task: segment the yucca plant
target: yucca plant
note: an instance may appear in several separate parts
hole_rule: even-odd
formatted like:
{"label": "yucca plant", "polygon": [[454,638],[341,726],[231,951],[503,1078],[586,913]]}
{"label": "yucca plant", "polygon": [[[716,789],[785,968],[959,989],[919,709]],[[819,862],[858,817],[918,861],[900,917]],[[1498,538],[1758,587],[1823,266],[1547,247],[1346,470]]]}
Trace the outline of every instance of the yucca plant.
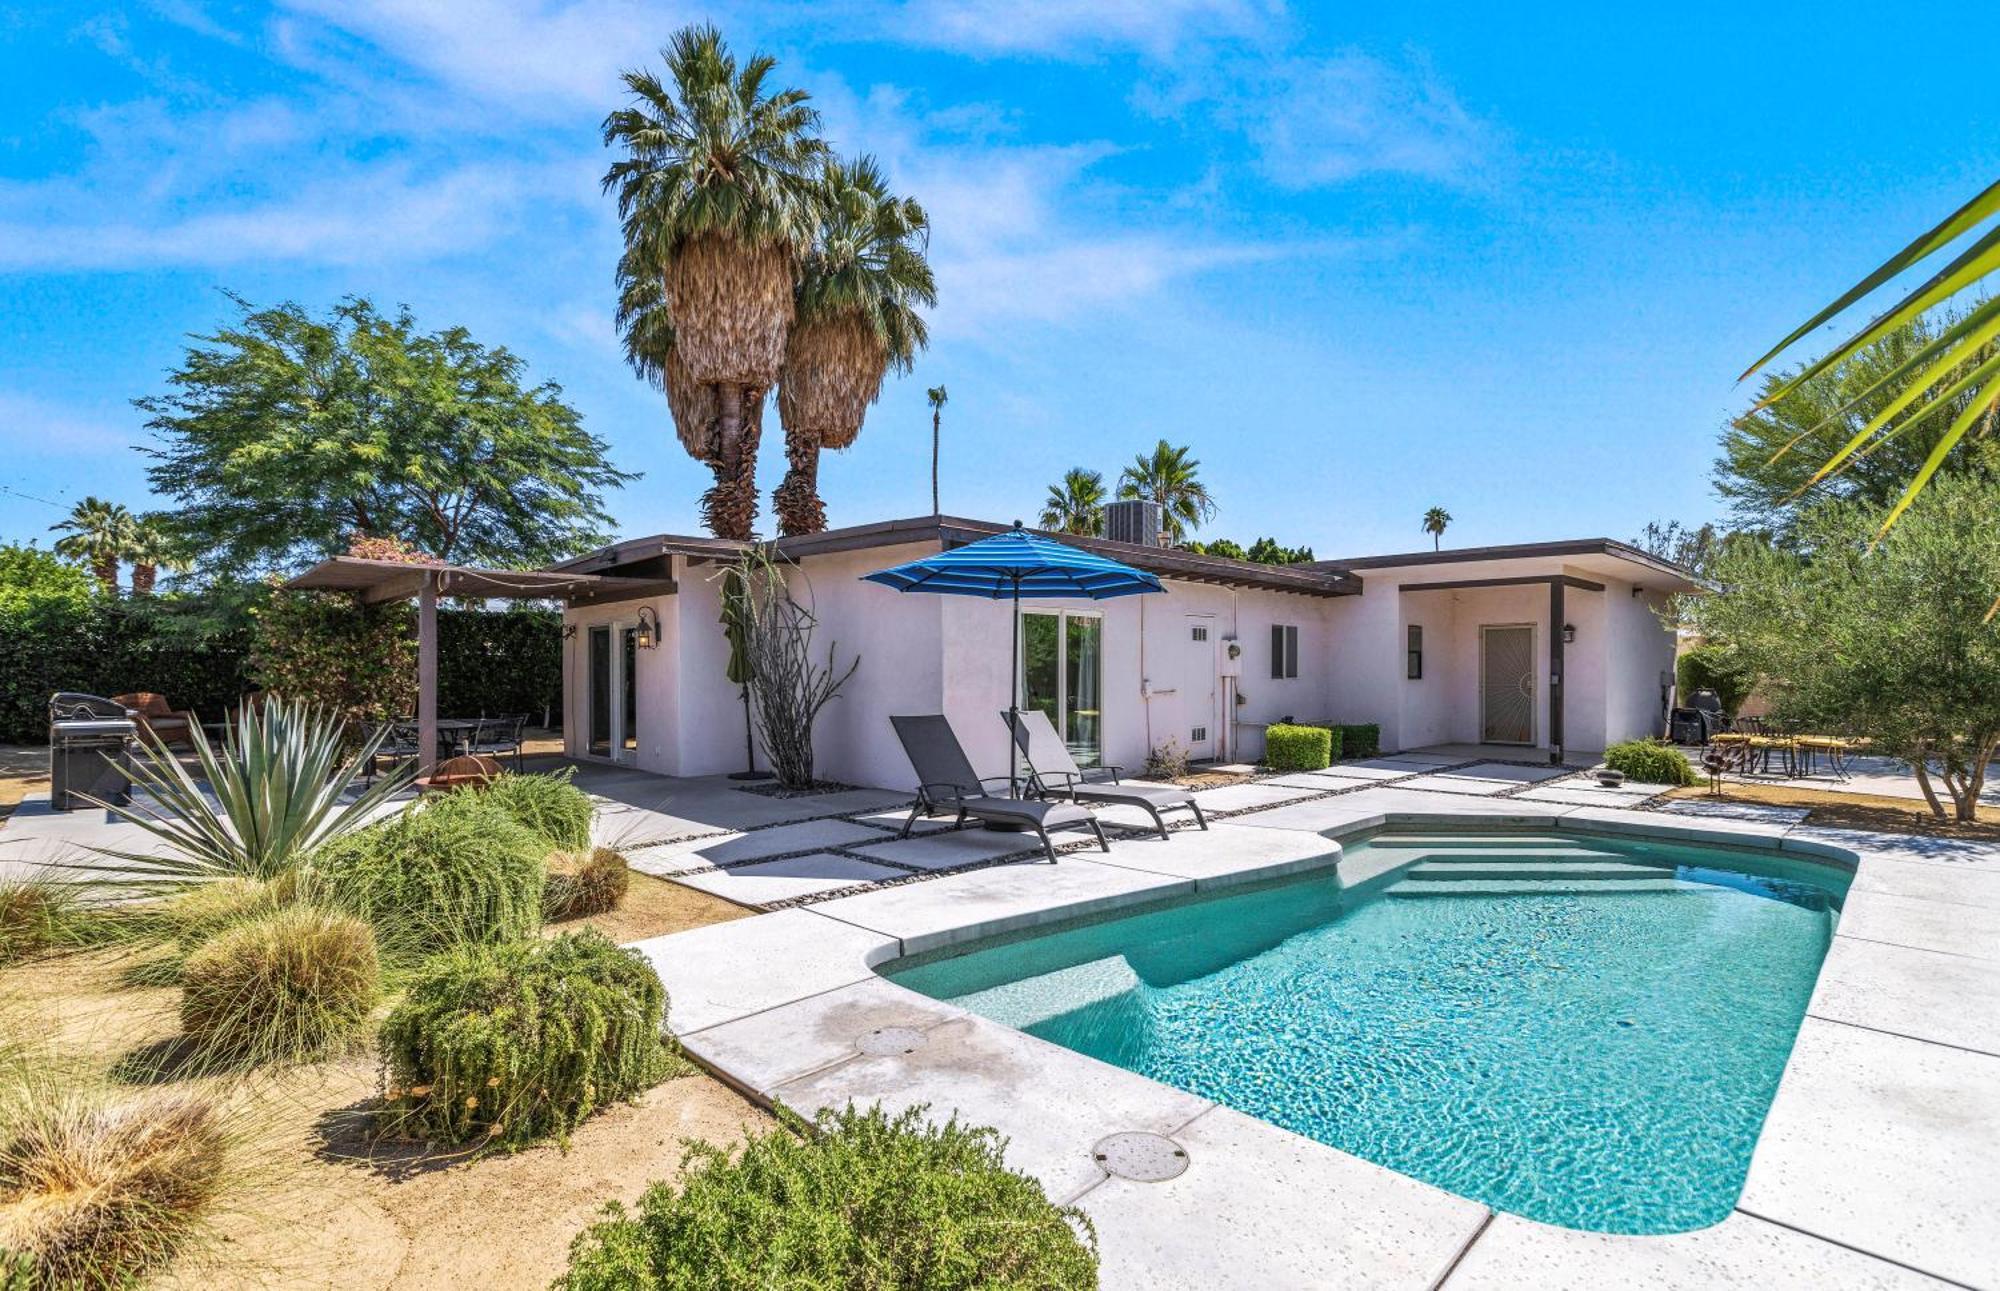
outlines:
{"label": "yucca plant", "polygon": [[[1826,425],[1877,394],[1897,393],[1808,480],[1807,489],[1887,442],[1938,423],[1941,411],[1956,410],[1916,473],[1877,531],[1878,539],[1892,527],[1969,432],[1990,433],[2000,405],[2000,297],[1983,300],[1845,404],[1780,448],[1773,461]],[[1747,420],[1869,345],[1882,340],[1936,306],[1968,296],[2000,266],[2000,226],[1989,227],[1943,267],[1824,355],[1787,377],[1771,382],[1758,402],[1742,420]],[[1896,277],[1942,253],[2000,210],[2000,182],[1996,182],[1932,229],[1923,234],[1787,336],[1748,368],[1740,380],[1758,373],[1810,332],[1840,315]]]}
{"label": "yucca plant", "polygon": [[166,846],[163,853],[93,848],[110,863],[80,864],[77,868],[113,874],[118,884],[187,883],[227,877],[267,880],[291,871],[308,851],[366,824],[379,806],[406,787],[415,773],[414,764],[402,764],[348,799],[381,744],[383,732],[375,733],[343,762],[341,721],[310,705],[267,698],[261,707],[247,702],[227,729],[219,751],[199,726],[189,726],[199,774],[191,771],[160,738],[147,733],[132,769],[133,783],[152,801],[120,804],[91,799],[118,818],[135,825]]}

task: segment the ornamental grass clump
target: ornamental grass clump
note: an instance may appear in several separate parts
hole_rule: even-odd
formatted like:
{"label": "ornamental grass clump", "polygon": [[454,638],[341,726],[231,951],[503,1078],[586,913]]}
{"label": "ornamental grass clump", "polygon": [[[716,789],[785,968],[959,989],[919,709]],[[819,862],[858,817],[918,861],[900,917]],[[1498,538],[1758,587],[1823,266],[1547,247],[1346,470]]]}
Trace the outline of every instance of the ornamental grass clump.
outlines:
{"label": "ornamental grass clump", "polygon": [[566,1143],[570,1131],[599,1107],[635,1096],[662,1079],[671,1065],[662,1030],[667,994],[646,958],[589,929],[575,934],[464,949],[437,957],[422,967],[382,1028],[380,1041],[386,1084],[377,1124],[382,1134],[444,1145],[482,1143],[511,1148],[552,1136]]}
{"label": "ornamental grass clump", "polygon": [[548,859],[543,898],[543,918],[551,923],[609,912],[616,908],[630,888],[630,871],[625,857],[614,849],[600,846],[587,854],[564,852],[553,853]]}
{"label": "ornamental grass clump", "polygon": [[850,1108],[750,1140],[737,1157],[702,1142],[689,1147],[679,1188],[653,1183],[632,1213],[613,1203],[602,1220],[576,1237],[559,1291],[776,1287],[867,1288],[871,1291],[958,1291],[969,1288],[1095,1288],[1098,1281],[1095,1231],[1080,1209],[1052,1204],[1039,1182],[1004,1165],[1004,1143],[993,1129],[926,1123],[921,1105],[890,1118],[878,1107],[863,1111]]}
{"label": "ornamental grass clump", "polygon": [[579,852],[589,848],[594,807],[588,795],[571,783],[572,770],[566,768],[558,773],[542,775],[502,774],[477,793],[489,803],[498,807],[554,849]]}
{"label": "ornamental grass clump", "polygon": [[38,953],[77,942],[85,913],[72,888],[40,877],[0,882],[0,966]]}
{"label": "ornamental grass clump", "polygon": [[539,929],[546,844],[480,793],[458,793],[428,800],[394,818],[331,844],[313,854],[308,879],[312,890],[337,907],[359,915],[374,925],[385,951],[395,954],[426,954],[465,944],[499,942],[527,936]]}
{"label": "ornamental grass clump", "polygon": [[219,1110],[205,1098],[188,1094],[143,1096],[114,1100],[67,1085],[41,1082],[30,1097],[16,1097],[0,1116],[0,1247],[10,1288],[125,1288],[170,1261],[192,1239],[223,1184],[228,1150]]}
{"label": "ornamental grass clump", "polygon": [[1677,748],[1660,740],[1638,739],[1615,744],[1606,750],[1605,761],[1609,769],[1622,772],[1628,780],[1641,783],[1680,786],[1693,785],[1696,781],[1696,775],[1688,760]]}
{"label": "ornamental grass clump", "polygon": [[299,1061],[335,1052],[363,1030],[381,992],[381,974],[374,933],[367,923],[352,916],[300,904],[253,917],[223,930],[188,957],[182,968],[182,1028],[204,1054],[237,1061]]}

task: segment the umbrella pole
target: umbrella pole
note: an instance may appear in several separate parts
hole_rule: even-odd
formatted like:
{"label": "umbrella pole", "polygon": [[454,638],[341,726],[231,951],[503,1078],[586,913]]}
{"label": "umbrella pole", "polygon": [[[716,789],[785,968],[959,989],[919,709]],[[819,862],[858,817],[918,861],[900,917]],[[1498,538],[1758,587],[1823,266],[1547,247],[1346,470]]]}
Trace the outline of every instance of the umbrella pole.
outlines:
{"label": "umbrella pole", "polygon": [[1010,798],[1018,798],[1018,706],[1020,694],[1020,678],[1019,655],[1021,638],[1020,583],[1018,575],[1013,578],[1013,629],[1010,644],[1010,693],[1008,758],[1010,774]]}

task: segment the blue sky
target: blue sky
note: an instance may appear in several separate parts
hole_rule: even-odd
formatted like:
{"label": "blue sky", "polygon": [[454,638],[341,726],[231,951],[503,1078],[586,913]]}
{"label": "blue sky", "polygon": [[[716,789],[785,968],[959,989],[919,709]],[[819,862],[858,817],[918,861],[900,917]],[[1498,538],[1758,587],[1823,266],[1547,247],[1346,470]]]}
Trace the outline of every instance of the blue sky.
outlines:
{"label": "blue sky", "polygon": [[[1203,536],[1271,536],[1334,556],[1427,546],[1418,519],[1434,503],[1452,511],[1452,545],[1635,533],[1650,519],[1715,517],[1706,474],[1718,425],[1744,402],[1734,374],[1793,324],[1993,178],[2000,136],[1987,63],[2000,12],[1963,6],[1949,34],[1853,4],[1288,6],[1251,0],[828,0],[807,6],[293,0],[267,7],[192,0],[81,1],[0,14],[0,513],[0,541],[36,538],[86,491],[149,507],[137,396],[159,391],[185,340],[227,316],[222,290],[319,309],[349,292],[409,305],[427,327],[461,323],[559,383],[637,482],[608,500],[621,533],[692,532],[706,473],[678,449],[662,399],[623,367],[610,321],[616,220],[596,183],[608,159],[596,133],[625,67],[647,64],[677,24],[707,17],[813,94],[837,149],[873,153],[931,211],[940,295],[930,352],[886,390],[856,446],[821,467],[833,524],[928,511],[928,385],[948,385],[942,494],[947,512],[1032,521],[1045,485],[1073,464],[1115,471],[1159,437],[1192,445],[1222,511]],[[768,495],[784,468],[772,414],[760,477]]]}

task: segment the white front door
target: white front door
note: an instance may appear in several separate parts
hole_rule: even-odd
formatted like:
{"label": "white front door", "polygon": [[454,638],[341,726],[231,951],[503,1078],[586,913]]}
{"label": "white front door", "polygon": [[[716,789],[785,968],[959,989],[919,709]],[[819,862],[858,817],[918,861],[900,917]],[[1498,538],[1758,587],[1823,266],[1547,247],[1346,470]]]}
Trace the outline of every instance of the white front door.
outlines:
{"label": "white front door", "polygon": [[1213,616],[1185,616],[1184,658],[1179,687],[1184,725],[1178,736],[1193,760],[1214,759],[1218,745],[1218,720],[1216,711],[1218,634]]}
{"label": "white front door", "polygon": [[1536,663],[1533,625],[1481,626],[1481,742],[1490,743],[1532,745],[1536,742],[1535,727]]}

